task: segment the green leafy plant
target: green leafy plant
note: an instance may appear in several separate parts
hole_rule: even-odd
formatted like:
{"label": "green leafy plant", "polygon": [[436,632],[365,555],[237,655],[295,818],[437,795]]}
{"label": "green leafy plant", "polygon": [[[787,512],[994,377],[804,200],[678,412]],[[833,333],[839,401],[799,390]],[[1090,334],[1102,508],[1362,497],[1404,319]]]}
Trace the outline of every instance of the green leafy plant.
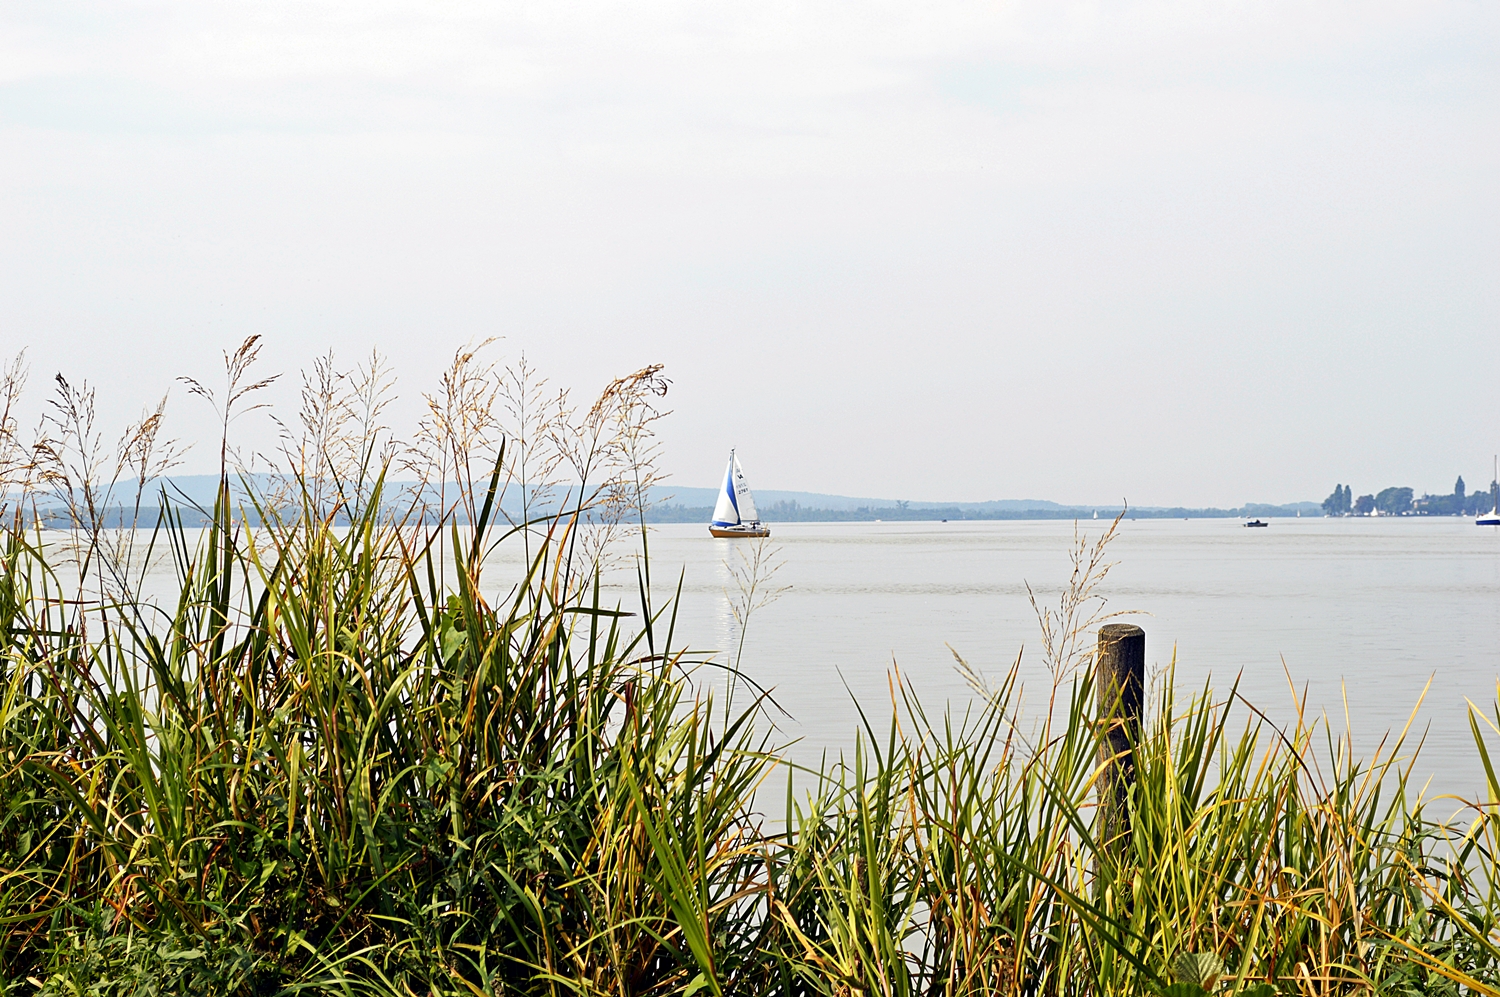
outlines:
{"label": "green leafy plant", "polygon": [[1273,997],[1276,993],[1276,987],[1268,983],[1257,983],[1235,987],[1232,980],[1223,987],[1225,971],[1224,961],[1215,954],[1210,952],[1181,952],[1172,965],[1173,982],[1162,988],[1161,993],[1166,997],[1201,997],[1218,992],[1246,997]]}

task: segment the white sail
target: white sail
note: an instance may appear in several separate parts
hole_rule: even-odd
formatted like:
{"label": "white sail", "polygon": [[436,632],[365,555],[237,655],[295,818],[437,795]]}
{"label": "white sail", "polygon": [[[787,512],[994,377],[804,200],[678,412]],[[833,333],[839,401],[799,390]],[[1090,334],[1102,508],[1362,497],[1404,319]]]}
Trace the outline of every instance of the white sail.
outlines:
{"label": "white sail", "polygon": [[731,454],[731,465],[735,502],[741,521],[754,523],[759,522],[759,517],[755,502],[742,468],[732,449]]}
{"label": "white sail", "polygon": [[724,480],[719,491],[711,523],[716,526],[730,526],[737,525],[742,521],[737,504],[735,481],[736,461],[732,449]]}

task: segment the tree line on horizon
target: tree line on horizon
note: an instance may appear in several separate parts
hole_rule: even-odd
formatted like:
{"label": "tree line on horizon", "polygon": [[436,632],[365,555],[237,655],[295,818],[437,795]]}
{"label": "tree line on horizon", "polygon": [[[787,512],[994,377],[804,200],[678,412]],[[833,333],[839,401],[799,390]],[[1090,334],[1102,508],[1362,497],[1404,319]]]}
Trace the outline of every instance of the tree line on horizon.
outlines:
{"label": "tree line on horizon", "polygon": [[1423,494],[1420,498],[1414,498],[1414,490],[1409,487],[1387,487],[1376,493],[1354,497],[1352,487],[1338,483],[1333,491],[1320,505],[1327,516],[1408,515],[1480,515],[1496,507],[1496,498],[1500,493],[1500,484],[1493,480],[1487,490],[1468,492],[1463,477],[1458,476],[1452,494],[1444,495]]}
{"label": "tree line on horizon", "polygon": [[[804,506],[794,501],[779,501],[759,507],[762,519],[769,522],[981,521],[1052,520],[1074,520],[1113,517],[1122,511],[1121,506],[1066,506],[1050,509],[978,509],[955,506],[911,506],[907,503],[885,506],[870,506],[851,509],[832,509]],[[1251,502],[1232,509],[1174,507],[1130,508],[1127,515],[1133,519],[1232,518],[1254,516],[1295,516],[1311,512],[1313,503],[1277,505]],[[644,514],[647,523],[701,523],[710,520],[713,507],[663,503],[649,507]]]}

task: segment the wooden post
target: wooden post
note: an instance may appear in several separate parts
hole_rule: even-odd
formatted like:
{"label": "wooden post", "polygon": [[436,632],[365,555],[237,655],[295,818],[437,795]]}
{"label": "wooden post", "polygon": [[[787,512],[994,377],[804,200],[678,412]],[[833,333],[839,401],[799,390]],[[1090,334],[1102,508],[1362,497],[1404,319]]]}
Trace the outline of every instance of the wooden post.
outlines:
{"label": "wooden post", "polygon": [[1138,626],[1127,624],[1107,624],[1099,628],[1095,672],[1100,739],[1098,756],[1102,772],[1098,785],[1099,819],[1095,828],[1102,846],[1111,851],[1128,845],[1130,831],[1127,798],[1128,789],[1135,781],[1134,747],[1140,734],[1144,688],[1145,632]]}

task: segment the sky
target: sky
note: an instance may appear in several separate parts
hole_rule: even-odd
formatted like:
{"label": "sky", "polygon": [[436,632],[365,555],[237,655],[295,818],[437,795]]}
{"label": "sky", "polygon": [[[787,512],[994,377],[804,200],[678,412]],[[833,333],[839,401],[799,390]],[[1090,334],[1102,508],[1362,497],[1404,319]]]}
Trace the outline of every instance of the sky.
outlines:
{"label": "sky", "polygon": [[[328,351],[347,366],[378,348],[401,377],[393,424],[408,428],[454,351],[492,336],[498,360],[520,357],[581,396],[646,363],[665,363],[673,415],[662,423],[663,467],[679,485],[714,485],[735,445],[755,486],[918,500],[1041,499],[1220,506],[1323,498],[1340,481],[1362,493],[1397,484],[1435,492],[1488,482],[1500,426],[1500,5],[1486,2],[795,2],[325,2],[8,2],[0,6],[0,361],[26,349],[36,412],[54,373],[95,386],[102,420],[121,425],[166,392],[172,433],[197,443],[182,471],[216,467],[212,413],[174,378],[216,378],[224,350],[263,335],[262,371],[286,375],[265,395],[286,419],[296,411],[297,372]],[[235,425],[242,447],[269,447],[275,426],[261,411]]]}

